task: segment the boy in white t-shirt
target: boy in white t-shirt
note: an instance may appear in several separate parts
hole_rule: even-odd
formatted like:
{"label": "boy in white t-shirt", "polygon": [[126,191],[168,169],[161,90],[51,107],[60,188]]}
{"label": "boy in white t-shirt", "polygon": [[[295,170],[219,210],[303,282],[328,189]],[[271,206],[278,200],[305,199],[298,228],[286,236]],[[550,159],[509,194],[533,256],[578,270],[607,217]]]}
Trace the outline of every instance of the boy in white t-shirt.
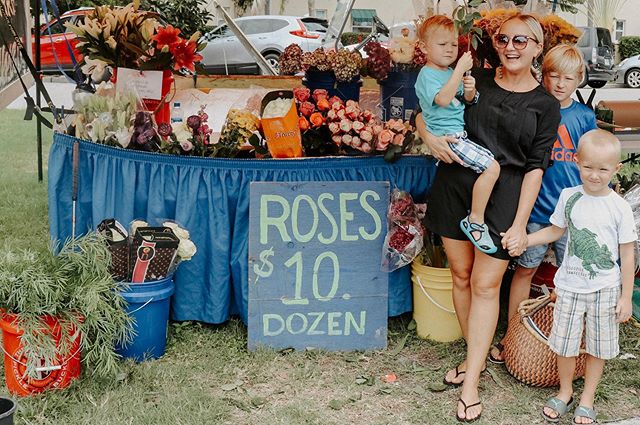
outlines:
{"label": "boy in white t-shirt", "polygon": [[560,392],[545,404],[542,414],[548,422],[557,422],[573,405],[573,376],[583,334],[583,328],[586,323],[586,348],[587,356],[584,388],[573,418],[575,424],[587,424],[596,422],[596,414],[593,408],[596,387],[602,375],[605,361],[618,355],[619,323],[627,321],[631,316],[635,265],[634,250],[637,237],[633,213],[629,204],[609,187],[610,180],[620,168],[620,143],[614,135],[602,130],[590,130],[579,140],[577,159],[582,185],[563,190],[554,212],[550,218],[551,226],[528,235],[527,246],[546,244],[558,240],[568,228],[568,242],[562,263],[554,279],[557,294],[552,331],[549,337],[549,347],[556,353],[560,382]]}

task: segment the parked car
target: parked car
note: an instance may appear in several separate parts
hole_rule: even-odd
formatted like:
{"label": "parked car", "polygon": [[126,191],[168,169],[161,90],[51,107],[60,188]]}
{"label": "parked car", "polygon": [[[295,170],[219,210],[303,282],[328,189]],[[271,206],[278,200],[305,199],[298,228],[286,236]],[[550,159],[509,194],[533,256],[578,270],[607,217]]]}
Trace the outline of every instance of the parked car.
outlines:
{"label": "parked car", "polygon": [[[251,16],[234,19],[234,21],[256,48],[277,72],[279,67],[279,57],[287,46],[293,43],[298,44],[305,51],[312,51],[322,46],[322,38],[328,26],[327,20],[310,17],[303,17],[272,15],[266,16]],[[260,69],[255,60],[240,42],[227,24],[223,24],[205,35],[202,40],[208,44],[200,54],[204,57],[201,62],[205,70],[211,74],[259,74]]]}
{"label": "parked car", "polygon": [[616,82],[623,83],[628,87],[633,88],[640,88],[640,54],[627,58],[620,62],[617,68],[616,78]]}
{"label": "parked car", "polygon": [[40,30],[35,32],[32,38],[32,58],[35,62],[35,37],[40,37],[40,44],[41,66],[43,72],[48,73],[56,73],[60,71],[56,63],[56,59],[63,71],[68,72],[73,70],[73,62],[67,44],[66,40],[71,47],[77,63],[82,60],[82,56],[75,47],[78,42],[76,35],[65,27],[66,22],[76,25],[82,22],[86,15],[93,12],[94,8],[87,7],[68,11],[62,14],[59,19],[55,18],[50,20],[49,24],[43,24],[40,28]]}
{"label": "parked car", "polygon": [[588,84],[592,88],[602,88],[606,83],[615,80],[614,49],[609,29],[598,27],[577,27],[583,32],[577,43],[577,47],[581,50],[586,64],[585,75],[579,87],[583,87]]}

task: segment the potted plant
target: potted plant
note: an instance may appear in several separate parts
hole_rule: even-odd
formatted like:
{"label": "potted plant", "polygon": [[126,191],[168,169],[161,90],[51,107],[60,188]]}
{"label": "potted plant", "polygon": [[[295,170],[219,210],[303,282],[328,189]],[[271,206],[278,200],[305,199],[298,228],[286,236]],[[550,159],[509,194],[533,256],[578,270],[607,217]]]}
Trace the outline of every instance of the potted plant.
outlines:
{"label": "potted plant", "polygon": [[0,326],[3,332],[3,349],[5,353],[5,378],[10,391],[22,395],[40,392],[46,389],[66,387],[80,372],[80,352],[87,368],[95,375],[101,377],[114,377],[119,369],[115,349],[116,344],[128,342],[131,338],[131,320],[125,310],[126,303],[118,292],[118,286],[109,273],[110,255],[103,236],[91,233],[65,243],[56,256],[53,247],[38,253],[30,251],[14,252],[6,250],[0,252]]}

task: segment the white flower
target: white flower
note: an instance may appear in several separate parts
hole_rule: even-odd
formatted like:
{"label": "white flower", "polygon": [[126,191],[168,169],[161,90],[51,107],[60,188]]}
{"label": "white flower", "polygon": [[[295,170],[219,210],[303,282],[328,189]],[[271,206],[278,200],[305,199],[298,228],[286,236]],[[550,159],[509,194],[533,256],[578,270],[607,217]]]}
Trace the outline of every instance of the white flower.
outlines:
{"label": "white flower", "polygon": [[166,227],[171,228],[173,232],[178,238],[183,239],[189,239],[190,237],[190,233],[185,229],[181,227],[176,223],[168,221],[163,223],[163,226]]}
{"label": "white flower", "polygon": [[117,47],[117,43],[113,36],[111,36],[106,39],[106,43],[111,49],[115,51]]}
{"label": "white flower", "polygon": [[191,129],[184,123],[173,123],[172,128],[173,132],[178,142],[181,143],[189,141],[193,135]]}
{"label": "white flower", "polygon": [[84,57],[85,64],[81,68],[82,72],[86,75],[91,77],[94,82],[99,82],[104,81],[104,77],[106,72],[107,63],[99,59],[92,59],[88,57]]}
{"label": "white flower", "polygon": [[190,141],[184,141],[180,143],[181,147],[184,151],[188,152],[192,150],[194,146],[193,145]]}
{"label": "white flower", "polygon": [[123,148],[127,148],[131,140],[132,134],[132,133],[129,129],[125,128],[122,128],[117,131],[116,131],[114,135],[116,138],[118,142]]}
{"label": "white flower", "polygon": [[197,251],[195,244],[191,240],[187,239],[181,239],[177,250],[177,254],[180,258],[180,259],[185,261],[190,260]]}
{"label": "white flower", "polygon": [[110,126],[113,122],[113,117],[110,112],[102,112],[98,115],[98,119],[102,121],[105,125]]}
{"label": "white flower", "polygon": [[146,222],[141,220],[135,220],[131,222],[130,226],[131,232],[130,230],[130,235],[135,235],[137,228],[142,227],[147,227],[150,225]]}

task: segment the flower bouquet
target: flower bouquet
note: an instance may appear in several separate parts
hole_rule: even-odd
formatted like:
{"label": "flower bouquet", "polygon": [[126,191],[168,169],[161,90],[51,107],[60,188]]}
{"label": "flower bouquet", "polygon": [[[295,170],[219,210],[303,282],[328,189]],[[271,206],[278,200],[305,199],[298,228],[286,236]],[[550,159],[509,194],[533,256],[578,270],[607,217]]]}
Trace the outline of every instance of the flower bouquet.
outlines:
{"label": "flower bouquet", "polygon": [[92,14],[87,16],[84,21],[76,25],[67,22],[66,27],[78,36],[77,48],[84,57],[83,72],[94,80],[102,78],[106,66],[113,68],[112,79],[117,82],[117,72],[126,73],[126,77],[120,79],[128,82],[121,85],[120,90],[131,90],[131,85],[145,99],[144,103],[149,111],[158,111],[157,118],[159,122],[169,122],[169,107],[167,99],[173,79],[172,72],[195,71],[195,63],[203,58],[196,52],[204,48],[204,44],[198,45],[199,32],[186,39],[180,37],[180,30],[170,25],[162,26],[157,19],[155,13],[139,10],[136,2],[121,8],[105,6],[97,6]]}
{"label": "flower bouquet", "polygon": [[202,157],[211,155],[214,149],[211,142],[211,136],[212,130],[208,125],[208,115],[204,112],[205,106],[203,104],[197,114],[189,116],[184,122],[179,122],[170,124],[164,123],[159,124],[157,132],[161,138],[160,152],[181,155],[201,156]]}
{"label": "flower bouquet", "polygon": [[410,263],[421,251],[423,247],[423,241],[425,230],[420,220],[424,217],[424,209],[415,205],[412,196],[407,192],[394,189],[392,193],[387,216],[389,229],[383,247],[383,269],[389,271],[393,271]]}

